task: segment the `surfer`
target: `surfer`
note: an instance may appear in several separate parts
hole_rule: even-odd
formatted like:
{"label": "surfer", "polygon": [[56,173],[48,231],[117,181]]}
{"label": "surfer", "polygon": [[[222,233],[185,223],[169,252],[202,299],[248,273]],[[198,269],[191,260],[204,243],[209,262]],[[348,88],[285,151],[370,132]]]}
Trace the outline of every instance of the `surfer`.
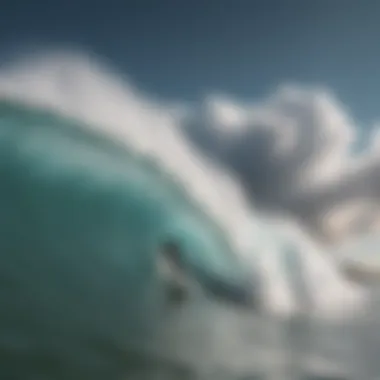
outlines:
{"label": "surfer", "polygon": [[[160,250],[159,265],[159,270],[161,277],[165,282],[166,292],[169,302],[177,305],[182,303],[187,299],[192,281],[198,280],[190,272],[189,268],[187,268],[182,256],[181,248],[176,242],[169,240],[163,243]],[[216,299],[232,304],[235,306],[245,307],[258,310],[260,302],[258,297],[259,291],[251,284],[247,283],[246,286],[240,286],[231,282],[222,281],[218,278],[210,273],[208,275],[204,275],[199,281],[205,293]]]}
{"label": "surfer", "polygon": [[162,280],[164,281],[165,293],[170,304],[180,305],[187,299],[189,291],[189,280],[181,255],[180,247],[174,241],[166,241],[160,248],[158,260],[158,269]]}

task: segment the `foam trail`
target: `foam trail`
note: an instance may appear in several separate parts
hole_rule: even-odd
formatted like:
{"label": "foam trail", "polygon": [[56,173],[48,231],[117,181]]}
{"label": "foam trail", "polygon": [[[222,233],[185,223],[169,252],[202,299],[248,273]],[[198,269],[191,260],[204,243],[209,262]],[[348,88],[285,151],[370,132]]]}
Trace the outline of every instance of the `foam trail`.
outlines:
{"label": "foam trail", "polygon": [[[254,268],[265,262],[266,269],[262,274],[268,284],[268,303],[272,304],[274,310],[285,311],[292,308],[292,297],[281,262],[282,248],[290,240],[275,231],[283,228],[262,221],[250,202],[246,200],[241,187],[224,169],[203,156],[187,142],[179,127],[179,119],[176,108],[169,104],[164,104],[141,93],[121,77],[87,55],[77,51],[55,51],[46,53],[24,56],[11,64],[3,65],[0,74],[0,96],[4,98],[16,99],[28,104],[40,106],[84,122],[90,127],[102,132],[134,150],[140,155],[146,155],[153,158],[166,172],[170,173],[173,177],[214,221],[221,227],[235,252],[249,259]],[[326,311],[334,304],[336,309],[356,297],[330,266],[325,275],[331,279],[329,293],[335,295],[326,303],[321,295],[326,296],[316,285],[313,290],[322,303],[322,309]],[[311,249],[312,243],[302,244],[303,253],[307,258],[309,267],[328,268],[328,261],[315,252],[317,248]],[[306,237],[299,233],[298,240],[307,241]],[[310,275],[310,281],[316,283],[315,275]],[[270,252],[265,259],[259,253]],[[267,235],[264,243],[262,235]]]}

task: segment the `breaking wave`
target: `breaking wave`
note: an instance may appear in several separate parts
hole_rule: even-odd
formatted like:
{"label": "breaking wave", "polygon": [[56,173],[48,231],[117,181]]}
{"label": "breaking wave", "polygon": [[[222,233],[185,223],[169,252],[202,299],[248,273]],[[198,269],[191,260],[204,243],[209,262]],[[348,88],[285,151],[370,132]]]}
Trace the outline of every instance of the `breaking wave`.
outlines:
{"label": "breaking wave", "polygon": [[[1,221],[4,234],[0,245],[15,248],[26,265],[20,266],[20,256],[3,257],[0,269],[5,286],[16,286],[18,281],[28,284],[29,294],[39,303],[33,320],[16,320],[10,313],[31,307],[26,300],[1,299],[10,306],[0,327],[6,329],[0,340],[1,347],[31,348],[40,353],[60,341],[58,349],[75,365],[88,354],[88,363],[93,363],[97,349],[104,354],[98,358],[100,378],[104,377],[100,370],[108,367],[107,358],[116,359],[128,340],[135,345],[147,328],[155,324],[161,302],[149,302],[154,279],[151,255],[158,243],[168,237],[179,241],[196,278],[207,287],[208,278],[217,277],[223,283],[244,285],[247,273],[262,287],[265,308],[275,313],[288,314],[306,305],[316,313],[329,318],[351,316],[354,309],[360,307],[364,294],[362,290],[350,284],[339,275],[332,255],[310,238],[301,228],[284,217],[263,215],[246,199],[244,189],[223,167],[210,160],[188,142],[181,127],[182,105],[168,104],[141,93],[126,78],[110,69],[98,59],[80,52],[61,51],[24,56],[0,66],[0,170],[7,180],[1,189]],[[190,304],[168,319],[166,348],[175,348],[172,354],[190,358],[194,362],[240,358],[249,355],[241,336],[242,315],[202,304],[202,308]],[[41,346],[29,346],[22,334],[13,337],[9,332],[20,331],[20,327],[38,334],[31,340]],[[9,282],[7,273],[17,273],[16,283]],[[52,261],[47,255],[53,248],[58,254]],[[232,356],[225,343],[237,349]],[[127,304],[132,313],[120,308]],[[95,353],[86,351],[88,347],[95,347]],[[59,319],[60,331],[54,329]],[[36,237],[44,235],[42,242]]]}
{"label": "breaking wave", "polygon": [[[238,182],[214,162],[209,160],[192,146],[183,134],[180,126],[182,107],[177,105],[168,104],[143,94],[126,78],[110,69],[108,65],[96,57],[76,51],[54,51],[45,53],[22,56],[1,66],[0,77],[0,98],[19,102],[29,107],[47,110],[83,123],[89,129],[103,134],[122,145],[136,155],[152,162],[172,181],[176,182],[194,202],[199,212],[207,216],[221,233],[233,252],[247,260],[253,270],[258,271],[265,288],[267,307],[279,312],[290,312],[299,303],[300,281],[309,289],[308,297],[313,299],[316,309],[331,316],[337,313],[342,316],[362,295],[340,277],[330,256],[323,253],[323,248],[318,246],[299,228],[285,219],[275,222],[254,210],[254,206],[244,197],[244,190]],[[302,278],[287,264],[289,255],[301,266]],[[99,160],[99,174],[103,164]],[[322,287],[320,279],[322,275],[324,279]]]}

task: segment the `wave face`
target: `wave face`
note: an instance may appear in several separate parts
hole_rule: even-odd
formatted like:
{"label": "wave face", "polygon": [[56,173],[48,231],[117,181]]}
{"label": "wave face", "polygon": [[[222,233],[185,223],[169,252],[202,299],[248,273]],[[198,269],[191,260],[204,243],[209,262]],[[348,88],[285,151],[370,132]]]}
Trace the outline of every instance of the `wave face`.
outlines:
{"label": "wave face", "polygon": [[[17,378],[14,371],[41,371],[40,375],[58,376],[55,372],[63,371],[59,378],[116,378],[117,373],[123,373],[126,359],[120,354],[151,338],[167,311],[164,307],[164,294],[156,269],[157,246],[168,237],[179,244],[184,259],[193,270],[197,279],[207,285],[209,279],[215,279],[222,284],[236,284],[244,279],[244,273],[223,235],[178,186],[152,162],[103,137],[83,128],[75,122],[50,113],[3,101],[0,105],[0,117],[1,237],[0,275],[2,286],[0,296],[2,308],[0,320],[1,372],[4,378]],[[11,373],[6,372],[10,365],[13,369]]]}
{"label": "wave face", "polygon": [[[333,264],[301,230],[281,220],[277,223],[263,218],[245,198],[243,189],[223,168],[210,161],[188,143],[181,130],[182,108],[153,100],[136,90],[121,76],[109,71],[86,55],[65,51],[25,57],[8,65],[0,65],[0,148],[2,255],[0,259],[1,303],[8,306],[6,314],[0,314],[0,345],[4,361],[0,367],[4,372],[9,365],[15,372],[50,360],[52,370],[61,370],[61,379],[118,379],[125,363],[125,351],[128,347],[156,351],[200,365],[217,360],[226,367],[238,363],[252,351],[252,344],[244,341],[243,320],[251,326],[250,317],[207,301],[194,290],[194,297],[184,306],[169,313],[163,306],[163,292],[155,271],[154,255],[158,244],[168,237],[177,240],[193,275],[204,289],[218,284],[242,289],[246,287],[245,274],[264,287],[265,305],[271,312],[290,312],[306,299],[312,302],[314,308],[329,315],[349,315],[347,307],[358,301],[357,293],[337,275]],[[23,365],[12,366],[15,359],[23,361]]]}

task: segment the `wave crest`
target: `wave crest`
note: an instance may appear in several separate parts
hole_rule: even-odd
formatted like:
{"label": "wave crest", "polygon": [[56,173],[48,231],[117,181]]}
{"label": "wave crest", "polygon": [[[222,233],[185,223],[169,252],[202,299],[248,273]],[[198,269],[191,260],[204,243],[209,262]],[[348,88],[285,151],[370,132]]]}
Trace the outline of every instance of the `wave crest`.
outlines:
{"label": "wave crest", "polygon": [[[137,154],[148,158],[157,165],[184,189],[187,195],[199,205],[197,212],[204,213],[219,227],[234,253],[245,258],[253,268],[260,267],[265,282],[269,288],[273,289],[270,302],[276,311],[291,309],[293,289],[289,278],[295,276],[281,263],[285,248],[294,238],[282,232],[278,235],[277,230],[284,230],[283,226],[267,223],[254,209],[254,205],[246,199],[241,185],[236,181],[221,167],[198,152],[186,139],[179,126],[181,118],[181,108],[150,98],[128,83],[124,77],[111,70],[97,58],[75,51],[52,51],[45,53],[25,56],[10,65],[3,66],[0,72],[0,97],[15,100],[31,106],[43,108],[84,123],[88,128],[106,135]],[[344,283],[332,266],[320,253],[311,254],[310,246],[314,246],[314,252],[319,250],[311,241],[305,245],[301,241],[309,241],[305,234],[299,232],[296,243],[298,255],[313,265],[318,261],[323,268],[329,268],[325,274],[330,280],[330,294],[336,294],[321,309],[331,310],[331,305],[348,303],[357,298],[351,287]],[[327,294],[319,289],[313,289],[314,295]],[[262,243],[263,235],[268,236],[269,245]]]}

